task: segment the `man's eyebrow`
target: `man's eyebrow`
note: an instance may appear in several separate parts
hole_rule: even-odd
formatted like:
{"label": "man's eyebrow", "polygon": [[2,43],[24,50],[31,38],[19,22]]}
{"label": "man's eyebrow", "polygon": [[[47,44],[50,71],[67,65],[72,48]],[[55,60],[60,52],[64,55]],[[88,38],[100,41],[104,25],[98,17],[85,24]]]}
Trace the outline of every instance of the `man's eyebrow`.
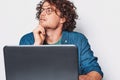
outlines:
{"label": "man's eyebrow", "polygon": [[42,6],[42,8],[50,8],[52,6],[48,5],[46,6]]}

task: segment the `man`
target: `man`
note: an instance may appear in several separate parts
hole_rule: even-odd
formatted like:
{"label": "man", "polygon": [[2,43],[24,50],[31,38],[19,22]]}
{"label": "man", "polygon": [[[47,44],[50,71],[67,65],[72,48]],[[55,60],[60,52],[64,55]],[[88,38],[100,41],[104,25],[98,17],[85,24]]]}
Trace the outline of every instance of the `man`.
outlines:
{"label": "man", "polygon": [[74,29],[76,24],[75,18],[76,20],[78,17],[75,11],[76,8],[75,7],[73,3],[67,0],[44,0],[38,4],[36,9],[37,9],[38,12],[37,12],[36,16],[39,21],[39,23],[38,27],[35,28],[32,33],[27,34],[22,37],[20,41],[20,45],[40,45],[47,44],[45,45],[54,44],[75,44],[78,48],[78,52],[79,60],[78,58],[79,72],[79,80],[101,80],[103,76],[103,74],[99,65],[97,62],[97,58],[95,57],[94,57],[93,53],[90,48],[90,46],[88,42],[86,37],[82,34],[77,32],[73,32]]}

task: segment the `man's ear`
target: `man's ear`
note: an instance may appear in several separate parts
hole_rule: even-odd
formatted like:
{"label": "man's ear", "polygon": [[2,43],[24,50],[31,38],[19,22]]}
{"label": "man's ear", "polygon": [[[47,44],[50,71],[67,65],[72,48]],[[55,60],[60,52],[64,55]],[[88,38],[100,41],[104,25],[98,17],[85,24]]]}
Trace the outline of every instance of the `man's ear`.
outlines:
{"label": "man's ear", "polygon": [[66,17],[65,19],[64,17],[60,19],[60,23],[62,24],[66,22]]}

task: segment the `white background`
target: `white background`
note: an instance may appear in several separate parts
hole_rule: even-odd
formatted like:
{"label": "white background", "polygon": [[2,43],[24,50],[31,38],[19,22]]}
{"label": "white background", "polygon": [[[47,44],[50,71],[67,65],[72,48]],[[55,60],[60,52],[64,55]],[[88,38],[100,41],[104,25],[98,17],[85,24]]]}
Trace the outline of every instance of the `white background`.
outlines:
{"label": "white background", "polygon": [[[92,49],[94,52],[95,56],[97,56],[99,60],[99,64],[100,64],[104,73],[104,77],[103,80],[120,80],[120,56],[119,58],[120,50],[120,9],[119,0],[72,0],[77,8],[77,11],[79,16],[79,20],[77,20],[77,26],[76,31],[81,32],[86,35],[86,36],[88,39]],[[29,32],[30,32],[37,26],[38,22],[35,18],[36,12],[35,7],[36,9],[36,4],[40,1],[38,0],[0,0],[0,80],[5,80],[4,60],[3,55],[3,46],[6,45],[18,45],[20,40],[21,36]]]}

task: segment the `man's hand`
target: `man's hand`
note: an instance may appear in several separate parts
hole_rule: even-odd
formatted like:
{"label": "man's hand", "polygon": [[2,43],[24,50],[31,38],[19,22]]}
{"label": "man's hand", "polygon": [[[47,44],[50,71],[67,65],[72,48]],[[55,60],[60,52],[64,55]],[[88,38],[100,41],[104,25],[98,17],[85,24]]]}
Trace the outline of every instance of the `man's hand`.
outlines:
{"label": "man's hand", "polygon": [[34,45],[42,45],[45,39],[45,34],[46,36],[45,30],[40,24],[38,27],[33,30],[34,39],[35,39]]}
{"label": "man's hand", "polygon": [[79,76],[79,80],[101,80],[102,78],[102,77],[99,73],[95,71],[93,71],[89,72],[89,73],[85,75],[81,75]]}

